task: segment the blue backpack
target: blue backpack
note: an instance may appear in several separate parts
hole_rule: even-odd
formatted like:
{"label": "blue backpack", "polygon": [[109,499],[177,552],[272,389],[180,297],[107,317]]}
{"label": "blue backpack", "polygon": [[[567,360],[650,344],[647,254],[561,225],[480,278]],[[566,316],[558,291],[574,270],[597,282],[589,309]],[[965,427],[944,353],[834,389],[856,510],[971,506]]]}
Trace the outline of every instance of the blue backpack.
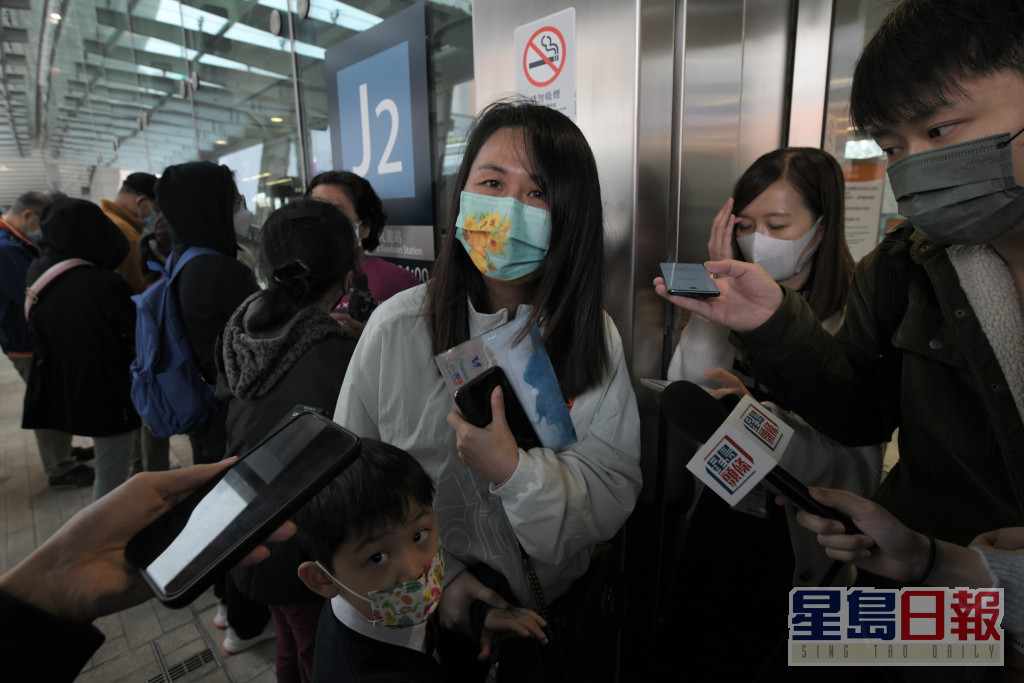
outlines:
{"label": "blue backpack", "polygon": [[212,249],[193,247],[187,249],[174,265],[170,275],[157,264],[148,264],[164,273],[164,277],[142,293],[132,297],[137,307],[136,334],[136,357],[131,366],[132,381],[131,398],[140,417],[149,426],[156,437],[165,438],[175,434],[187,434],[203,427],[216,413],[218,406],[213,387],[203,379],[196,359],[191,349],[178,303],[172,287],[175,277],[192,258],[205,254],[220,254]]}

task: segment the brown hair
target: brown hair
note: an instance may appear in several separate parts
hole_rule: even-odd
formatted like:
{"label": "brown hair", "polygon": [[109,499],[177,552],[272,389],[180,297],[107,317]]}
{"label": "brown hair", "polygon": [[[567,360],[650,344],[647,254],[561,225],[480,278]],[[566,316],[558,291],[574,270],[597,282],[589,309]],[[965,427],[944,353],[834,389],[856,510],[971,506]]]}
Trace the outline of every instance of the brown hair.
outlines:
{"label": "brown hair", "polygon": [[736,183],[733,193],[734,201],[733,211],[736,215],[773,184],[781,180],[787,181],[800,195],[805,205],[815,217],[821,216],[822,240],[813,258],[813,265],[805,287],[810,292],[808,302],[818,319],[823,321],[835,313],[844,309],[854,269],[854,261],[845,240],[844,213],[844,181],[842,169],[832,155],[819,149],[804,147],[791,147],[774,150],[760,157],[748,168]]}

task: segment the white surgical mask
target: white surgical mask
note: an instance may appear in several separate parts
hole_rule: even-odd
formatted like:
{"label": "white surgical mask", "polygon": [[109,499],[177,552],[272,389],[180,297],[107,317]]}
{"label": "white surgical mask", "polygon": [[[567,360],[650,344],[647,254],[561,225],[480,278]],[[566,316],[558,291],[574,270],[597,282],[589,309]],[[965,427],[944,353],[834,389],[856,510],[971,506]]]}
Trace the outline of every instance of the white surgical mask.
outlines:
{"label": "white surgical mask", "polygon": [[811,259],[819,246],[820,242],[803,253],[816,234],[822,221],[820,216],[809,231],[803,236],[795,240],[786,240],[775,238],[756,232],[737,238],[737,243],[745,260],[760,265],[775,281],[784,281],[798,273]]}

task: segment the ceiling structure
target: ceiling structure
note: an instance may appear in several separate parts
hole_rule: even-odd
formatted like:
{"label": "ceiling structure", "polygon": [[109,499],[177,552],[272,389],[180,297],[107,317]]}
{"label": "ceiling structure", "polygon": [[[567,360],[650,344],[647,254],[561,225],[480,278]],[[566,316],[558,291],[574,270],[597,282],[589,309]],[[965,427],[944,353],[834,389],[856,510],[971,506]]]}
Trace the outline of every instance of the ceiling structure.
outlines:
{"label": "ceiling structure", "polygon": [[[158,172],[168,165],[198,158],[211,158],[274,139],[297,136],[297,102],[301,102],[305,128],[323,130],[328,122],[323,60],[326,49],[412,4],[410,0],[351,0],[352,4],[328,0],[191,0],[0,0],[0,161],[41,153],[45,161]],[[471,0],[434,1],[431,7],[463,20],[470,14]],[[283,18],[280,37],[272,32],[272,14],[278,10]],[[298,18],[296,4],[310,4],[308,17]],[[291,34],[289,26],[294,26],[294,58]]]}

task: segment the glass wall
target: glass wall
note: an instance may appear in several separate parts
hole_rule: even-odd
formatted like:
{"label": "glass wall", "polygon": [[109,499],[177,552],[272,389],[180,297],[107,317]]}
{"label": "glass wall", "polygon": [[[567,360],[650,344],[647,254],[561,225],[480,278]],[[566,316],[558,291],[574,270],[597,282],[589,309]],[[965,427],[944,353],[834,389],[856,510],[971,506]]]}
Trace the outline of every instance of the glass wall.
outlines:
{"label": "glass wall", "polygon": [[[11,55],[5,96],[27,112],[43,166],[56,159],[87,168],[110,167],[122,172],[145,171],[159,174],[166,166],[200,158],[229,165],[255,219],[252,237],[269,212],[301,193],[313,174],[336,167],[331,155],[324,57],[330,48],[416,3],[406,0],[81,0],[71,3],[24,0],[8,11],[5,37],[24,39],[25,72],[42,74],[39,84],[18,77]],[[447,215],[448,181],[457,163],[464,130],[473,113],[471,0],[432,0],[427,3],[431,149],[436,215]],[[91,197],[110,196],[116,188],[92,189]],[[12,128],[10,150],[18,150],[20,132]],[[59,3],[64,5],[65,15],[52,11]]]}
{"label": "glass wall", "polygon": [[899,222],[892,193],[885,172],[885,156],[873,140],[852,126],[848,112],[853,70],[860,52],[891,8],[878,0],[837,0],[835,6],[827,99],[826,120],[823,148],[835,155],[843,167],[846,184],[846,228],[847,240],[854,258],[858,260],[872,250],[887,230]]}

